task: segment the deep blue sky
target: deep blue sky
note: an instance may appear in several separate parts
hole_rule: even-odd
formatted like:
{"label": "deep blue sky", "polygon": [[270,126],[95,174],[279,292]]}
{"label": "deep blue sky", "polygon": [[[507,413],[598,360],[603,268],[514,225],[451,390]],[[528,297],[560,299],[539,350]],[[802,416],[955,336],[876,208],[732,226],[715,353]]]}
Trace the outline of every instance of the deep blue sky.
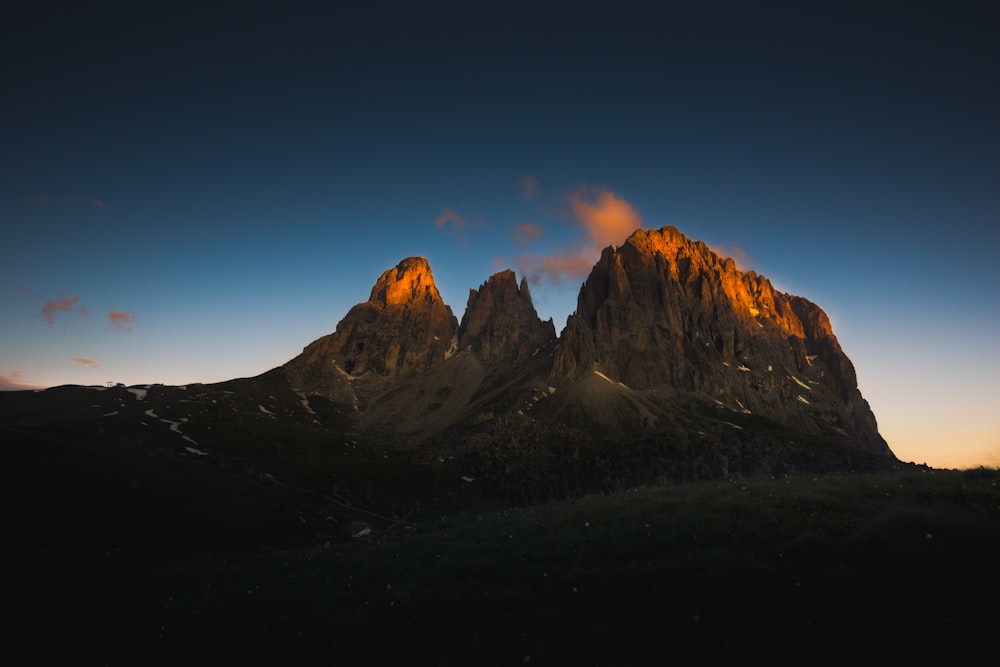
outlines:
{"label": "deep blue sky", "polygon": [[378,274],[410,255],[427,256],[445,300],[461,318],[469,291],[505,267],[531,277],[537,309],[562,329],[585,273],[549,274],[545,268],[588,266],[603,245],[623,241],[630,226],[674,226],[826,309],[889,444],[900,458],[940,466],[999,465],[1000,206],[1000,28],[988,3],[705,2],[654,11],[624,2],[447,6],[373,1],[358,9],[330,8],[339,3],[43,4],[25,6],[5,19],[0,40],[3,95],[0,117],[0,207],[5,251],[0,278],[0,379],[5,386],[212,381],[255,375],[287,361],[314,339],[331,331],[351,306],[365,299]]}

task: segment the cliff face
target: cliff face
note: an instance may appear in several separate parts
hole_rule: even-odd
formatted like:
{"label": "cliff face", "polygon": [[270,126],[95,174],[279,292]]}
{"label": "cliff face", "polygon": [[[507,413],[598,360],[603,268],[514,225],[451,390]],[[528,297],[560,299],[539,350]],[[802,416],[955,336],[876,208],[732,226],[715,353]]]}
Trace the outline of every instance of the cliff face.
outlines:
{"label": "cliff face", "polygon": [[478,290],[470,289],[466,310],[458,330],[458,345],[460,350],[467,350],[485,363],[495,362],[506,363],[522,361],[555,341],[556,337],[553,321],[541,321],[533,305],[526,280],[522,279],[519,287],[513,270],[505,270],[492,275]]}
{"label": "cliff face", "polygon": [[570,317],[554,359],[548,382],[558,387],[595,371],[632,389],[656,389],[664,393],[706,397],[735,412],[764,416],[808,433],[841,436],[855,440],[874,453],[889,453],[868,405],[859,392],[853,366],[841,349],[824,311],[808,300],[776,291],[764,276],[738,270],[733,260],[720,258],[703,243],[689,240],[671,226],[658,230],[637,230],[619,248],[606,248],[581,290],[576,313]]}

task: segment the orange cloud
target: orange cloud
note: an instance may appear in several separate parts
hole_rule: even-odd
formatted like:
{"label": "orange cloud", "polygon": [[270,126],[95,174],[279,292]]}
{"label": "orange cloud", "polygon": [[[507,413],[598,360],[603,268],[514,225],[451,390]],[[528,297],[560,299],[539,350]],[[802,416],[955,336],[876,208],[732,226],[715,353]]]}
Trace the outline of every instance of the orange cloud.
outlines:
{"label": "orange cloud", "polygon": [[621,243],[636,229],[641,228],[641,221],[637,212],[626,202],[608,190],[593,191],[593,202],[586,200],[582,191],[569,194],[568,199],[575,220],[584,227],[591,242],[596,246],[602,249],[608,245]]}
{"label": "orange cloud", "polygon": [[27,384],[22,381],[22,371],[15,371],[8,375],[0,375],[0,391],[34,390],[44,388],[40,386]]}
{"label": "orange cloud", "polygon": [[133,325],[135,320],[135,315],[133,312],[125,311],[110,311],[106,314],[116,331],[125,332],[131,331]]}
{"label": "orange cloud", "polygon": [[539,191],[539,183],[537,179],[529,175],[524,175],[519,179],[519,183],[521,190],[521,198],[528,200],[532,200],[537,198]]}
{"label": "orange cloud", "polygon": [[520,247],[524,247],[542,235],[543,231],[542,226],[534,223],[527,222],[516,225],[513,229],[514,243]]}
{"label": "orange cloud", "polygon": [[49,300],[42,306],[42,315],[51,327],[55,322],[56,314],[62,312],[78,312],[82,314],[87,314],[87,310],[85,307],[76,305],[80,298],[79,296],[73,296],[59,295],[58,299]]}
{"label": "orange cloud", "polygon": [[580,238],[561,249],[546,255],[522,255],[516,259],[522,273],[534,284],[542,280],[557,281],[564,279],[577,279],[587,276],[605,246],[620,244],[635,230],[642,226],[641,218],[635,209],[623,199],[608,190],[590,188],[577,190],[567,195],[572,225],[580,230]]}
{"label": "orange cloud", "polygon": [[95,369],[100,367],[101,364],[97,361],[92,359],[81,357],[74,357],[70,360],[74,363],[78,365],[85,365],[90,366]]}
{"label": "orange cloud", "polygon": [[110,206],[104,202],[94,198],[85,198],[84,201],[89,204],[102,209],[110,209]]}

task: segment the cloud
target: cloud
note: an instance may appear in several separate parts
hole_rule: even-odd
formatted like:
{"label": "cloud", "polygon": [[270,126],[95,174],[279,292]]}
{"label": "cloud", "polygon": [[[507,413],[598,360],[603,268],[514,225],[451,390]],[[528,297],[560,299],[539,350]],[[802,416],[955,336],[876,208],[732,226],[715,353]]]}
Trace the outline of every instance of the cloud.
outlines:
{"label": "cloud", "polygon": [[759,266],[757,262],[751,259],[748,253],[743,247],[738,244],[730,244],[727,246],[710,245],[709,248],[716,254],[723,258],[730,258],[734,260],[739,270],[745,272],[749,270],[748,267],[754,267]]}
{"label": "cloud", "polygon": [[464,216],[454,208],[446,206],[434,220],[435,227],[452,235],[459,240],[463,247],[468,245],[470,239],[469,234],[464,230],[476,230],[486,227],[486,223],[479,214],[470,210]]}
{"label": "cloud", "polygon": [[516,225],[513,229],[513,235],[515,244],[520,247],[526,246],[541,236],[543,232],[543,226],[533,223],[527,222]]}
{"label": "cloud", "polygon": [[123,332],[128,332],[132,329],[135,319],[135,313],[128,311],[108,311],[107,316],[116,331]]}
{"label": "cloud", "polygon": [[532,200],[536,199],[539,193],[539,183],[537,179],[529,175],[524,175],[519,179],[519,183],[521,190],[521,197],[526,200]]}
{"label": "cloud", "polygon": [[100,362],[92,359],[81,357],[74,357],[70,360],[75,364],[85,366],[89,366],[96,369],[101,366]]}
{"label": "cloud", "polygon": [[55,322],[56,314],[64,312],[77,312],[83,314],[87,314],[88,310],[84,307],[77,304],[81,297],[77,296],[60,295],[55,299],[46,301],[42,308],[41,313],[51,327]]}
{"label": "cloud", "polygon": [[46,207],[64,202],[75,203],[81,203],[98,208],[107,210],[112,207],[105,202],[92,197],[66,196],[51,196],[40,194],[36,194],[26,199],[28,204],[39,207]]}
{"label": "cloud", "polygon": [[0,375],[0,391],[34,390],[39,389],[43,389],[44,387],[24,383],[22,380],[22,371],[14,371],[9,375]]}
{"label": "cloud", "polygon": [[463,229],[471,225],[470,221],[462,216],[453,208],[444,208],[434,221],[434,225],[441,231],[449,227],[453,229]]}
{"label": "cloud", "polygon": [[[641,226],[641,220],[637,212],[624,200],[607,190],[575,191],[567,197],[575,220],[584,227],[591,243],[601,249],[606,246],[623,242],[633,231]],[[589,193],[594,201],[588,201],[586,197]]]}
{"label": "cloud", "polygon": [[[585,277],[593,267],[604,247],[620,244],[635,230],[642,226],[641,218],[636,210],[627,202],[609,190],[590,188],[581,188],[568,194],[566,198],[569,208],[571,226],[577,230],[579,238],[564,247],[543,255],[525,254],[518,257],[516,261],[522,273],[528,277],[529,281],[536,284],[544,280],[556,282],[566,279],[579,279]],[[515,227],[515,241],[519,231]]]}

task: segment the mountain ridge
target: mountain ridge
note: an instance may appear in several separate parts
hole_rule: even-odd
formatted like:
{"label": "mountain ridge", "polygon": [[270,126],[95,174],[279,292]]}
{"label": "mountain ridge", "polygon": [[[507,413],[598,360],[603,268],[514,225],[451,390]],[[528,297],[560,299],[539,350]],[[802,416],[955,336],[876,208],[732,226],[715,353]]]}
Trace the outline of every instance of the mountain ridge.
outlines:
{"label": "mountain ridge", "polygon": [[[858,385],[853,364],[840,347],[825,311],[807,299],[775,290],[767,278],[718,256],[703,242],[690,240],[674,227],[635,230],[621,245],[605,247],[579,292],[577,307],[558,336],[551,320],[541,321],[533,305],[527,281],[508,269],[496,272],[471,292],[460,322],[441,298],[426,258],[410,257],[381,274],[368,301],[351,308],[332,333],[309,344],[300,355],[272,371],[303,396],[319,395],[349,407],[357,432],[396,446],[468,457],[474,467],[504,480],[543,467],[540,486],[557,481],[560,442],[568,455],[604,470],[581,472],[585,477],[643,478],[663,469],[657,478],[696,477],[737,469],[746,474],[815,466],[828,469],[896,462]],[[678,456],[691,460],[679,469]]]}

